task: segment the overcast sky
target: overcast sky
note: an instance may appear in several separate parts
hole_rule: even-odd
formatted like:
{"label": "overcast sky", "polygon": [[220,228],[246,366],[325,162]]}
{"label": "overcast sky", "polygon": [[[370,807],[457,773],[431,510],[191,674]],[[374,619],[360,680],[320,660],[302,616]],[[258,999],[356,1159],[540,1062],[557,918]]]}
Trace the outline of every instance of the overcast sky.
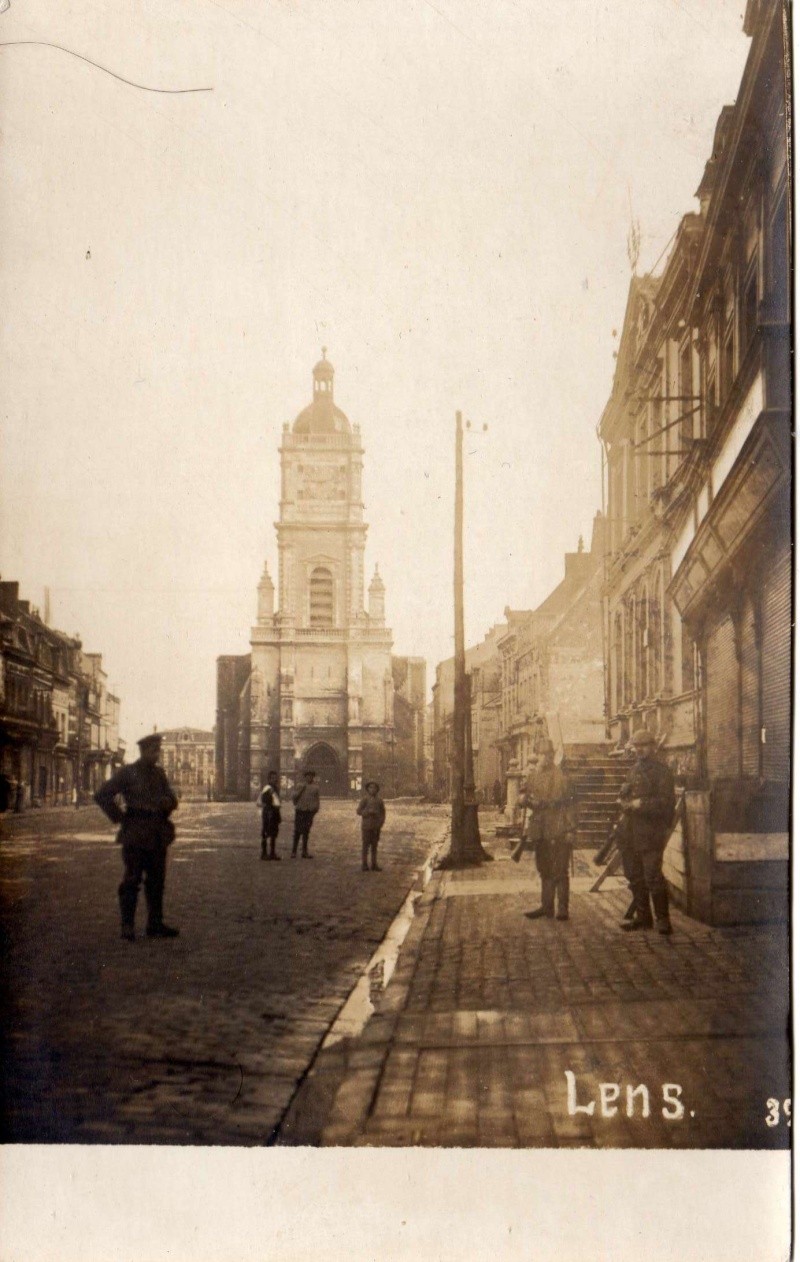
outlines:
{"label": "overcast sky", "polygon": [[275,0],[14,0],[0,19],[0,40],[54,40],[145,86],[214,88],[210,93],[159,95],[134,89],[61,52],[37,47],[0,48],[0,406],[2,410],[0,572],[37,605],[50,586],[53,622],[102,656],[122,703],[123,735],[130,741],[155,724],[213,726],[216,655],[246,651],[264,558],[275,576],[280,427],[310,401],[311,369],[324,342],[336,370],[336,401],[363,430],[368,575],[379,561],[397,651],[438,660],[452,653],[452,433],[455,408],[489,431],[467,444],[467,636],[472,642],[511,607],[532,607],[548,593],[600,504],[600,457],[595,428],[608,393],[630,274],[625,244],[632,210],[642,229],[641,271],[654,265],[684,212],[691,211],[721,105],[734,100],[749,44],[741,32],[743,0]]}

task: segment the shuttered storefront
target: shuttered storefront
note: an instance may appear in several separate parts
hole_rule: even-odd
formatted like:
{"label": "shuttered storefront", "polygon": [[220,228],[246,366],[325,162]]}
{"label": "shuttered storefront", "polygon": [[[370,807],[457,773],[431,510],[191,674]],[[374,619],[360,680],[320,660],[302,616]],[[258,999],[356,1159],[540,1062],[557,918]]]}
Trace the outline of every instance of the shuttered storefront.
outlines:
{"label": "shuttered storefront", "polygon": [[758,777],[760,773],[760,657],[757,639],[756,622],[752,600],[748,598],[743,608],[740,634],[741,638],[741,729],[742,771],[745,776]]}
{"label": "shuttered storefront", "polygon": [[739,773],[738,702],[739,678],[734,627],[731,617],[726,613],[708,628],[706,640],[706,714],[708,774],[711,779],[736,777]]}
{"label": "shuttered storefront", "polygon": [[762,688],[763,774],[766,779],[784,785],[788,784],[791,735],[790,726],[791,682],[791,551],[786,546],[766,569],[762,605]]}

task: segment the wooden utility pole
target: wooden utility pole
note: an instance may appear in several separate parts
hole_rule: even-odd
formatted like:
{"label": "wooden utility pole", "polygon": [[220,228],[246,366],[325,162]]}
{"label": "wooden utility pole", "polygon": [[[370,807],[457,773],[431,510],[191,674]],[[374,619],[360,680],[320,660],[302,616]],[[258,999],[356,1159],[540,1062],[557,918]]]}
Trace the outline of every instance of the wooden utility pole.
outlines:
{"label": "wooden utility pole", "polygon": [[463,524],[463,437],[462,414],[456,411],[455,451],[454,577],[454,637],[455,641],[453,721],[451,844],[449,852],[437,866],[442,869],[475,865],[491,857],[482,849],[478,823],[478,808],[475,800],[471,729],[470,686],[466,670],[464,623]]}

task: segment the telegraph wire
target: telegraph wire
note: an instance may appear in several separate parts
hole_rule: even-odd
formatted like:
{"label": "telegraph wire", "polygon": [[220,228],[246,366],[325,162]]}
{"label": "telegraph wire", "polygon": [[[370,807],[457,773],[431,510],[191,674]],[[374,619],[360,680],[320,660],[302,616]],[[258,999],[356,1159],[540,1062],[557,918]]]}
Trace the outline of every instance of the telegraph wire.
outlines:
{"label": "telegraph wire", "polygon": [[159,94],[187,94],[213,91],[213,87],[167,88],[161,88],[144,85],[128,79],[105,66],[69,48],[53,42],[38,40],[14,40],[10,41],[0,41],[0,47],[34,46],[55,49],[82,61],[121,82],[136,89]]}

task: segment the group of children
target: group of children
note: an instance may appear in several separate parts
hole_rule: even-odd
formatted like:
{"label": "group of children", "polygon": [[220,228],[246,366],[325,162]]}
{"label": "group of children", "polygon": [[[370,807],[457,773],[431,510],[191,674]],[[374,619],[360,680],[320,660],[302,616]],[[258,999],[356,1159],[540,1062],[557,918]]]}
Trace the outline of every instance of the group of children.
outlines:
{"label": "group of children", "polygon": [[[375,781],[368,781],[363,795],[357,807],[357,815],[361,817],[362,843],[362,871],[381,871],[377,861],[378,843],[386,815],[385,805],[380,794],[380,785]],[[302,858],[313,859],[308,847],[313,821],[320,808],[320,796],[314,770],[304,772],[304,782],[293,790],[291,797],[295,808],[293,838],[291,856],[296,858],[299,847]],[[261,859],[277,861],[282,857],[275,850],[281,822],[281,798],[278,772],[271,771],[257,801],[262,813],[261,848]]]}

